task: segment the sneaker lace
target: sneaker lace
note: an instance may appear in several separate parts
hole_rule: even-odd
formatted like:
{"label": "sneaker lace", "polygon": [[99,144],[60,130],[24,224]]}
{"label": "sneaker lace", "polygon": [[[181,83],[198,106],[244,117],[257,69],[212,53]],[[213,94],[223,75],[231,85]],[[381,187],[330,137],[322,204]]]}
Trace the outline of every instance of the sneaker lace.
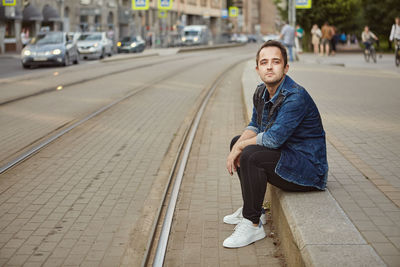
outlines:
{"label": "sneaker lace", "polygon": [[232,237],[236,237],[241,235],[246,232],[247,225],[246,225],[241,222],[237,224],[234,229],[234,234],[233,232]]}

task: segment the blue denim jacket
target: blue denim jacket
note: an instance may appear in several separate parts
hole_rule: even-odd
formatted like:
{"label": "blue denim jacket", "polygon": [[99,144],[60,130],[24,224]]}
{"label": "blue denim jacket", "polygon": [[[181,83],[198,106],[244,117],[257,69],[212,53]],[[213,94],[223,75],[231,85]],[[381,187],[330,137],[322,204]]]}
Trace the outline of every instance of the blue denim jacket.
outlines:
{"label": "blue denim jacket", "polygon": [[[306,186],[312,186],[324,190],[326,186],[328,170],[325,135],[320,115],[315,103],[305,89],[293,81],[287,74],[283,81],[272,98],[268,101],[269,97],[267,89],[264,96],[265,102],[261,125],[257,125],[257,113],[254,106],[251,121],[246,129],[254,131],[257,135],[257,144],[273,149],[281,149],[281,156],[275,170],[277,174],[287,181]],[[268,111],[277,98],[280,92],[285,96],[282,104],[268,121]],[[276,119],[271,127],[265,131],[266,127],[270,121]]]}

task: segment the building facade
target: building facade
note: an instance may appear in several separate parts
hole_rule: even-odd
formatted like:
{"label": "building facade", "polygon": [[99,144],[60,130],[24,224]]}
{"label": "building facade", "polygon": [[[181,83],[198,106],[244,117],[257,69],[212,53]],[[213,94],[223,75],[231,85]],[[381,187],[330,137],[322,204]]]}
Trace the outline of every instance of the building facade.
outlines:
{"label": "building facade", "polygon": [[[0,0],[0,53],[12,51],[20,52],[26,40],[33,37],[41,30],[61,30],[69,32],[82,31],[106,31],[109,37],[115,41],[124,36],[131,35],[140,35],[154,45],[165,46],[181,31],[184,26],[197,24],[208,25],[214,42],[222,42],[221,36],[233,33],[262,34],[273,32],[275,28],[276,10],[272,0],[174,0],[170,9],[166,11],[158,8],[159,0],[149,0],[149,8],[145,10],[132,10],[133,0],[16,0],[16,6],[3,6]],[[231,18],[223,18],[222,11],[230,6],[235,6],[239,8],[239,16]]]}

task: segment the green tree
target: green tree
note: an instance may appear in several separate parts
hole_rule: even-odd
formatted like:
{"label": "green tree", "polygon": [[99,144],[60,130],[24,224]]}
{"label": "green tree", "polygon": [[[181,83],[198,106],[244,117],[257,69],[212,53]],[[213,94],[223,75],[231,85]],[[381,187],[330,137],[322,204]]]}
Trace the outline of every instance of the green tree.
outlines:
{"label": "green tree", "polygon": [[343,31],[349,33],[358,32],[360,27],[361,14],[360,10],[361,2],[363,0],[312,0],[312,9],[296,9],[296,22],[301,25],[305,29],[309,31],[314,23],[320,26],[326,22],[336,27],[339,31]]}
{"label": "green tree", "polygon": [[373,32],[379,36],[381,40],[387,40],[390,34],[391,27],[394,23],[394,19],[396,16],[400,16],[400,4],[399,0],[382,0],[378,1],[374,0],[362,0],[362,10],[363,24],[368,25]]}

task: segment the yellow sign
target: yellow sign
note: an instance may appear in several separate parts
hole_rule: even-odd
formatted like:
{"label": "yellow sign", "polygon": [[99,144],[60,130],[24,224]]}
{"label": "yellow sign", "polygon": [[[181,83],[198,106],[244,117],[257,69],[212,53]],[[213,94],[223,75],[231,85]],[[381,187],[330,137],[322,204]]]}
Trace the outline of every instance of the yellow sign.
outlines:
{"label": "yellow sign", "polygon": [[2,1],[3,5],[4,6],[15,6],[16,4],[16,0],[4,0]]}
{"label": "yellow sign", "polygon": [[174,0],[158,0],[158,8],[161,9],[168,10],[172,9],[173,1]]}
{"label": "yellow sign", "polygon": [[312,5],[312,0],[296,0],[296,9],[310,9]]}
{"label": "yellow sign", "polygon": [[149,0],[132,0],[132,9],[135,10],[148,10],[149,8]]}
{"label": "yellow sign", "polygon": [[166,10],[160,10],[159,8],[158,13],[158,18],[167,18],[168,11]]}
{"label": "yellow sign", "polygon": [[239,11],[238,7],[229,7],[229,17],[237,17],[239,13]]}

